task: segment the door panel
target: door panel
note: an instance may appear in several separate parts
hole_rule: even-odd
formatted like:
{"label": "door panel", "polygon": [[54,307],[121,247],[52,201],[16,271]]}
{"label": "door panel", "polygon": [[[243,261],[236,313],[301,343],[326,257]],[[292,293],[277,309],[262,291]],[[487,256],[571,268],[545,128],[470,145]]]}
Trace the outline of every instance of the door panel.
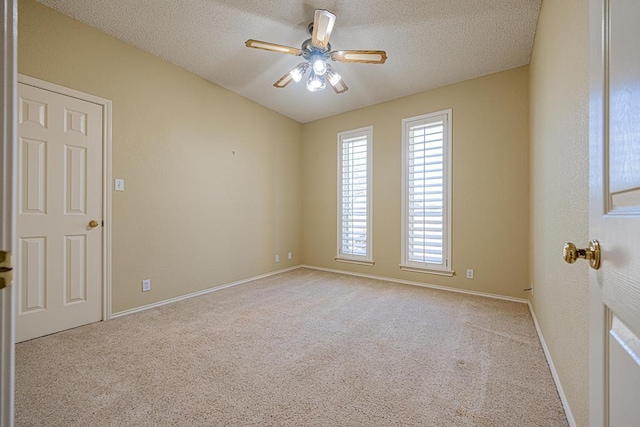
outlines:
{"label": "door panel", "polygon": [[23,153],[22,171],[23,189],[20,199],[20,203],[19,212],[23,214],[46,214],[46,172],[45,168],[46,160],[46,141],[20,138],[20,149]]}
{"label": "door panel", "polygon": [[18,342],[89,323],[102,320],[102,227],[88,227],[90,220],[102,221],[102,170],[103,106],[21,83],[18,88],[19,100],[19,192],[18,238],[21,256],[18,262],[18,278],[16,336]]}
{"label": "door panel", "polygon": [[19,239],[19,251],[21,262],[20,283],[21,303],[18,309],[18,315],[46,310],[47,308],[46,287],[45,283],[46,277],[46,237],[43,236],[37,237],[23,238]]}
{"label": "door panel", "polygon": [[640,134],[640,67],[640,50],[633,40],[637,40],[640,21],[640,10],[637,0],[615,0],[610,2],[610,24],[609,65],[608,69],[610,102],[609,121],[610,142],[609,147],[609,181],[610,201],[609,212],[614,213],[634,212],[640,214],[640,146],[638,138]]}
{"label": "door panel", "polygon": [[65,214],[87,214],[87,196],[86,192],[87,172],[87,149],[83,147],[69,146],[65,146],[66,152],[66,161],[64,166],[65,188],[66,190],[64,195],[65,201]]}
{"label": "door panel", "polygon": [[78,235],[76,236],[65,236],[65,244],[66,248],[65,255],[65,269],[64,273],[65,289],[65,305],[87,301],[87,279],[86,275],[87,255],[87,240],[85,235]]}
{"label": "door panel", "polygon": [[640,50],[636,47],[640,36],[640,3],[636,0],[591,0],[591,38],[590,143],[590,231],[592,238],[599,240],[602,247],[602,269],[590,275],[591,320],[590,347],[590,421],[592,426],[640,426],[640,406],[637,401],[640,394],[640,284],[640,176]]}
{"label": "door panel", "polygon": [[639,232],[638,221],[640,217],[640,135],[640,50],[635,43],[640,37],[640,3],[636,0],[609,0],[608,39],[605,69],[609,83],[607,88],[608,100],[605,104],[608,127],[606,134],[604,153],[608,153],[608,167],[605,175],[608,183],[605,187],[606,215],[601,219],[610,249],[619,248],[620,252],[606,251],[610,262],[603,272],[602,286],[604,303],[638,335],[640,331],[640,287],[637,282],[640,275],[640,242],[637,238],[640,233],[630,233],[635,228]]}
{"label": "door panel", "polygon": [[634,425],[638,424],[629,424],[629,420],[640,420],[640,406],[637,399],[640,395],[640,341],[637,336],[622,323],[618,318],[614,316],[610,332],[609,344],[610,352],[610,371],[609,375],[610,391],[610,418],[612,426]]}

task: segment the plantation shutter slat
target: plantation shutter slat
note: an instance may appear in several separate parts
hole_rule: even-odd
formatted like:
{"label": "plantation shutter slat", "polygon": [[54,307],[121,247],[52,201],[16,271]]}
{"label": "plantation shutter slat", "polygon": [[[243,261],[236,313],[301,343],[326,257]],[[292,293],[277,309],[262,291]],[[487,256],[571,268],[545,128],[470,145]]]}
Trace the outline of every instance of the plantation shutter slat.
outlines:
{"label": "plantation shutter slat", "polygon": [[408,146],[407,179],[408,188],[407,225],[407,254],[409,262],[428,264],[443,264],[444,238],[443,234],[444,226],[443,203],[444,197],[444,143],[445,121],[444,116],[410,123],[408,131]]}

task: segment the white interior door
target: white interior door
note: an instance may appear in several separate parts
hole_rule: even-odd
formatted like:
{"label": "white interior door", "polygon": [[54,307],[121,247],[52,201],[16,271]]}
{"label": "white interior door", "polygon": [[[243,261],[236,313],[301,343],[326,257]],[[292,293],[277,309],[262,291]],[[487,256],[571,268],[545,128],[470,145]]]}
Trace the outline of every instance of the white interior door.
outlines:
{"label": "white interior door", "polygon": [[590,393],[590,421],[592,426],[640,426],[640,48],[640,2],[636,0],[591,0],[591,15],[590,164],[590,237],[599,240],[602,247],[602,265],[600,270],[592,271],[590,278]]}
{"label": "white interior door", "polygon": [[[13,0],[3,0],[0,4],[0,10],[3,26],[0,32],[0,59],[2,63],[0,70],[0,89],[2,93],[2,100],[0,104],[0,251],[12,253],[15,235],[15,204],[13,203],[15,195],[13,190],[15,181],[15,147],[16,125],[15,121],[16,81],[17,1]],[[0,427],[13,427],[13,375],[14,371],[13,316],[13,285],[6,282],[9,275],[5,275],[5,285],[0,291]]]}
{"label": "white interior door", "polygon": [[17,232],[16,293],[16,340],[17,342],[102,320],[102,166],[103,106],[25,84],[18,83],[18,159]]}

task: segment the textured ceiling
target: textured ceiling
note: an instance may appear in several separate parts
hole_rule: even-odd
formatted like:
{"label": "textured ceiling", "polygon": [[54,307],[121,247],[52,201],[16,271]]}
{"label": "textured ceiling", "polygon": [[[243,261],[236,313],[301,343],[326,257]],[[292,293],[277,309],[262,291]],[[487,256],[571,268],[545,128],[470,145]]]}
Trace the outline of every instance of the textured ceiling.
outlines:
{"label": "textured ceiling", "polygon": [[[303,123],[411,94],[528,64],[533,43],[541,0],[209,0],[37,0],[48,6],[254,101]],[[302,82],[279,90],[271,85],[299,62],[300,57],[246,48],[243,43],[250,38],[297,47],[308,38],[307,25],[312,21],[315,9],[327,9],[338,15],[330,42],[334,50],[385,50],[389,56],[385,65],[334,63],[334,67],[343,77],[350,90],[338,96],[329,88],[321,92],[309,93]]]}

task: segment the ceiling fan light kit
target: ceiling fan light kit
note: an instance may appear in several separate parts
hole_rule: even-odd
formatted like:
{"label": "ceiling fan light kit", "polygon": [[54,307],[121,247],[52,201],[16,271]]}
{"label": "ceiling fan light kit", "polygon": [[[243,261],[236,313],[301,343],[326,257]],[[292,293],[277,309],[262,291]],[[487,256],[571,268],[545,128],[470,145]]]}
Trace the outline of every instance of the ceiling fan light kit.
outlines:
{"label": "ceiling fan light kit", "polygon": [[301,49],[257,40],[249,39],[244,43],[247,47],[281,53],[302,56],[305,60],[275,82],[273,86],[277,88],[284,88],[292,81],[297,83],[301,81],[309,68],[311,69],[306,85],[307,90],[314,92],[325,89],[327,80],[334,91],[338,94],[346,92],[348,88],[341,76],[327,61],[330,59],[337,62],[384,64],[387,58],[385,51],[362,50],[332,51],[329,40],[337,16],[326,10],[316,10],[314,20],[309,26],[309,32],[312,37],[303,42]]}
{"label": "ceiling fan light kit", "polygon": [[290,73],[292,79],[297,83],[301,81],[306,71],[309,67],[309,63],[305,62],[298,64]]}
{"label": "ceiling fan light kit", "polygon": [[307,90],[314,92],[319,91],[325,89],[326,85],[325,81],[322,75],[317,74],[312,70],[306,84]]}

